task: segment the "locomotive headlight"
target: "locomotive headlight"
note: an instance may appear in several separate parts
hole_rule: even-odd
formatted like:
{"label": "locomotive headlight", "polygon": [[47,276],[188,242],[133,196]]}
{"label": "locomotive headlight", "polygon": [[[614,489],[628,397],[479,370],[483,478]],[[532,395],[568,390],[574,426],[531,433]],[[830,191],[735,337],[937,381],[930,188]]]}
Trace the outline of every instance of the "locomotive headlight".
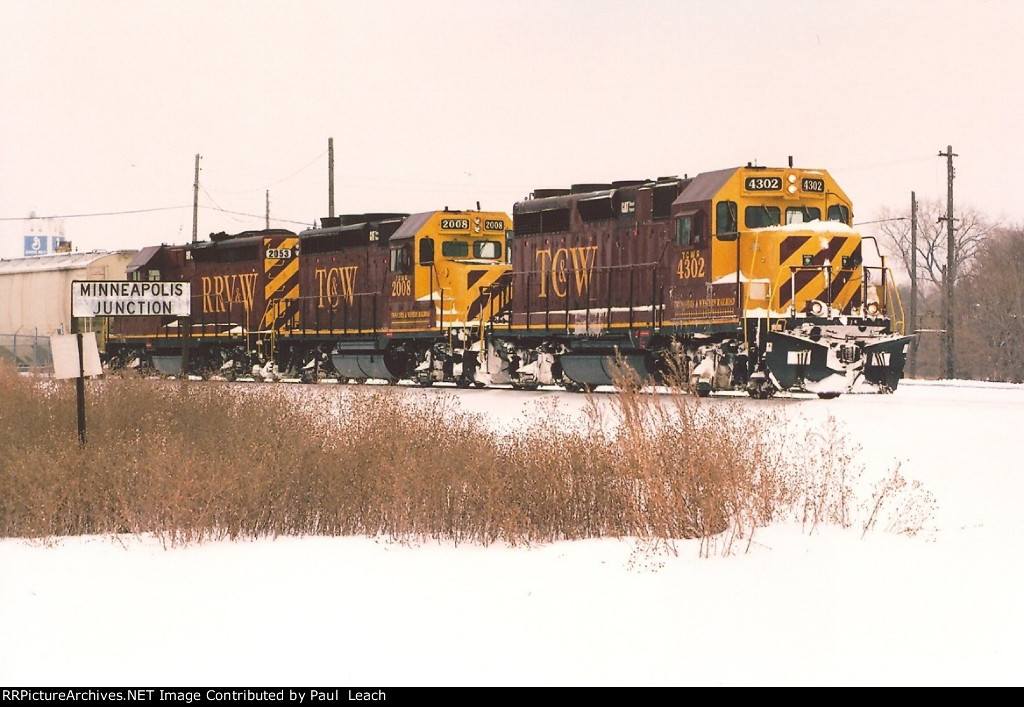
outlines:
{"label": "locomotive headlight", "polygon": [[795,194],[797,190],[796,186],[792,184],[790,184],[787,188],[788,193],[791,194]]}
{"label": "locomotive headlight", "polygon": [[879,309],[877,302],[870,302],[867,306],[867,313],[872,316],[876,315],[878,313]]}
{"label": "locomotive headlight", "polygon": [[822,302],[818,301],[813,301],[811,308],[811,313],[816,316],[822,315],[824,311],[824,306]]}

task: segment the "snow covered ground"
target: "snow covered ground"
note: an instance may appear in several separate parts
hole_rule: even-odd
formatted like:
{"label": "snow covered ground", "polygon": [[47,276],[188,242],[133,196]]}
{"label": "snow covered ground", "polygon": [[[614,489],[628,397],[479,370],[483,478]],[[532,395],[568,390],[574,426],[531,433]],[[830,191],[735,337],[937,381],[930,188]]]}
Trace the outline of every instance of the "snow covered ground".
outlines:
{"label": "snow covered ground", "polygon": [[[936,497],[933,518],[916,538],[874,530],[861,539],[861,527],[804,529],[795,523],[760,529],[749,551],[701,559],[696,542],[679,542],[675,556],[630,541],[609,539],[520,548],[461,546],[428,542],[406,545],[371,538],[301,538],[166,548],[150,537],[86,537],[50,543],[0,540],[0,684],[7,686],[471,686],[670,685],[1018,685],[1024,630],[1024,478],[1020,469],[1024,391],[1020,385],[904,382],[893,396],[849,395],[830,401],[802,398],[712,400],[709,404],[761,406],[799,424],[824,429],[831,415],[858,451],[865,486],[899,469],[908,480],[918,480]],[[445,389],[464,405],[510,427],[528,420],[539,400],[557,399],[563,410],[583,409],[583,395]]]}

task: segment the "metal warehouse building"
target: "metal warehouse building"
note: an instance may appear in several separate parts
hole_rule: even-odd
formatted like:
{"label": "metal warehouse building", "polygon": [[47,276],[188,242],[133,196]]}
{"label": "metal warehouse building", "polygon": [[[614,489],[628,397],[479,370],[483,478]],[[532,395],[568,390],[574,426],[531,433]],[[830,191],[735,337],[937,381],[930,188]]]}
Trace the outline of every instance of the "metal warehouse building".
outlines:
{"label": "metal warehouse building", "polygon": [[[127,250],[62,254],[6,260],[0,260],[0,360],[14,361],[20,368],[50,366],[49,336],[54,333],[71,333],[71,283],[76,280],[126,280],[126,268],[138,251]],[[93,330],[104,323],[100,322],[83,322],[83,331]]]}

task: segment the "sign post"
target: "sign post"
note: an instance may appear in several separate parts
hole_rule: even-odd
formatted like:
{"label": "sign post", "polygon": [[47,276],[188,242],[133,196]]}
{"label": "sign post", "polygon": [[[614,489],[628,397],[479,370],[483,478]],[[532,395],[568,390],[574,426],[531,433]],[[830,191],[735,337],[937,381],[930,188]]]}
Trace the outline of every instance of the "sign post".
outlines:
{"label": "sign post", "polygon": [[95,334],[91,332],[85,333],[80,331],[77,320],[72,319],[71,334],[53,334],[50,338],[55,378],[62,379],[76,378],[76,384],[78,421],[78,434],[81,445],[85,443],[84,377],[103,374]]}
{"label": "sign post", "polygon": [[78,435],[80,445],[85,445],[86,439],[85,400],[85,389],[84,385],[85,373],[85,363],[83,341],[83,335],[77,324],[78,320],[73,317],[71,328],[72,333],[75,337],[78,357],[78,374],[76,377],[76,391]]}
{"label": "sign post", "polygon": [[[84,445],[86,437],[84,383],[85,375],[101,375],[102,371],[95,334],[85,338],[80,330],[79,319],[118,316],[176,316],[181,321],[189,321],[191,304],[190,282],[131,281],[73,281],[71,294],[72,334],[68,336],[55,335],[51,338],[56,378],[76,378],[78,429],[80,443]],[[187,342],[183,333],[182,367],[184,372],[187,363]]]}

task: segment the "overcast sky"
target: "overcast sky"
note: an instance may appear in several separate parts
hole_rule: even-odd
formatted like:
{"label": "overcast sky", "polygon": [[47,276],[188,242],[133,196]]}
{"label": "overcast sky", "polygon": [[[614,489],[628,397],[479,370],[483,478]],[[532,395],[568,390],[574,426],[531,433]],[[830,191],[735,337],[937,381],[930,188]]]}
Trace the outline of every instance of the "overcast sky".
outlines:
{"label": "overcast sky", "polygon": [[269,190],[271,226],[300,230],[328,213],[328,138],[334,138],[336,213],[482,207],[505,211],[534,188],[695,173],[747,163],[782,166],[791,154],[798,166],[829,169],[854,202],[856,222],[876,220],[884,209],[909,209],[911,190],[921,199],[946,199],[946,145],[956,152],[956,205],[974,207],[993,219],[1023,224],[1024,104],[1024,2],[912,0],[819,2],[806,0],[446,1],[150,2],[0,0],[0,257],[21,257],[28,215],[67,217],[33,227],[63,231],[79,250],[130,248],[191,240],[195,155],[201,154],[198,235],[263,227]]}

